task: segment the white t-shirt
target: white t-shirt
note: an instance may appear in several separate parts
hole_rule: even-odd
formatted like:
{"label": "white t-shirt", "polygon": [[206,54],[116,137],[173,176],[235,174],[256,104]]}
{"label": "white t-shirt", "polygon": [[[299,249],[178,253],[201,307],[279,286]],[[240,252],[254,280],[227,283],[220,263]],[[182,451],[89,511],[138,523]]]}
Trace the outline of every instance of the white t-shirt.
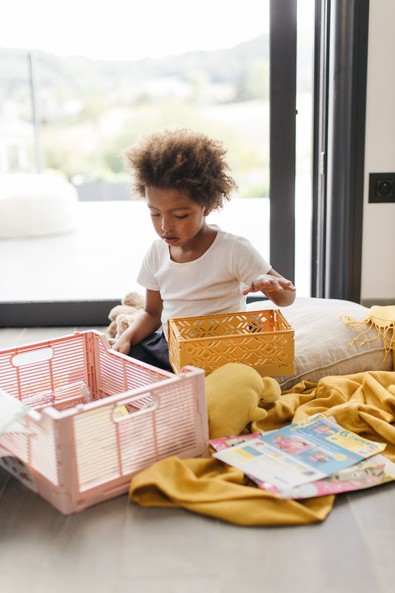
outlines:
{"label": "white t-shirt", "polygon": [[242,290],[251,283],[258,275],[267,273],[271,268],[270,264],[266,261],[247,239],[218,230],[215,240],[206,252],[199,258],[190,262],[178,263],[170,259],[169,246],[161,239],[154,241],[144,258],[136,281],[147,289],[160,292],[163,301],[162,322],[163,330],[167,339],[167,319],[246,310],[246,297],[241,294]]}

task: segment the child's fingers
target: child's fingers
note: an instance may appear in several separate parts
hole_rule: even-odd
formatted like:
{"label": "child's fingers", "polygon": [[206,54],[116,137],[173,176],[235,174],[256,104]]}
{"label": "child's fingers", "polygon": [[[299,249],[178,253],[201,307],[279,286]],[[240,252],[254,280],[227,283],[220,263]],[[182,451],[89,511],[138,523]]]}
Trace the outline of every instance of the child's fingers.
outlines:
{"label": "child's fingers", "polygon": [[255,292],[254,287],[253,289],[253,285],[250,286],[242,291],[242,295],[247,295],[251,292]]}

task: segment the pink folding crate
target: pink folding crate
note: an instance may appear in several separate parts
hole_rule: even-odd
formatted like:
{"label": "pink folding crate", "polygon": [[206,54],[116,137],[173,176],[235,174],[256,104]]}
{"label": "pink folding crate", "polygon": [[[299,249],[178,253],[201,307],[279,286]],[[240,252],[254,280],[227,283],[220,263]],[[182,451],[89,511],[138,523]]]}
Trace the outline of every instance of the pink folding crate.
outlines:
{"label": "pink folding crate", "polygon": [[203,370],[188,366],[175,375],[143,363],[111,350],[104,335],[96,331],[84,331],[63,337],[10,349],[0,350],[0,388],[32,409],[19,421],[20,429],[0,435],[1,464],[65,515],[72,513],[127,492],[132,475],[165,456],[195,457],[208,455],[208,427]]}

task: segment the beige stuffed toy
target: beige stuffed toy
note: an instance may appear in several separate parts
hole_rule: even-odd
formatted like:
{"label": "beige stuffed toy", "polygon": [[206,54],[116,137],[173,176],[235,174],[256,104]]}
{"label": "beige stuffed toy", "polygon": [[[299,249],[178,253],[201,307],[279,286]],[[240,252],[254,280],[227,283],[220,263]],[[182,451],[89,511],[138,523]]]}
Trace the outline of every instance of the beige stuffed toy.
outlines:
{"label": "beige stuffed toy", "polygon": [[236,436],[241,434],[250,422],[263,420],[267,415],[267,411],[262,407],[266,404],[271,404],[281,396],[281,390],[277,381],[270,377],[263,377],[253,368],[241,363],[228,363],[215,370],[206,377],[206,395],[209,423],[209,434],[211,439],[229,436]]}
{"label": "beige stuffed toy", "polygon": [[144,307],[144,297],[136,292],[130,292],[122,299],[121,304],[115,306],[110,312],[108,316],[111,322],[107,329],[107,337],[112,338],[114,342],[131,324]]}

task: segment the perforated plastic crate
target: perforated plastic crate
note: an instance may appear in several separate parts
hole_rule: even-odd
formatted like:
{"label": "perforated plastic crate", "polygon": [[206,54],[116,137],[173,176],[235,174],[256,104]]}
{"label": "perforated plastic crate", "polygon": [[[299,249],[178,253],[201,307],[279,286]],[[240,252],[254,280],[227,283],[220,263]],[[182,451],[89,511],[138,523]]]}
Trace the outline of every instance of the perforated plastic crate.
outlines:
{"label": "perforated plastic crate", "polygon": [[229,362],[240,362],[255,368],[263,376],[280,376],[294,373],[294,331],[278,309],[239,312],[182,318],[168,319],[169,349],[169,356],[172,367],[176,372],[185,365],[193,365],[203,369],[208,373]]}
{"label": "perforated plastic crate", "polygon": [[131,476],[159,459],[171,455],[190,457],[207,455],[208,429],[203,370],[188,366],[176,375],[137,361],[110,349],[105,336],[98,331],[88,331],[12,349],[0,350],[0,389],[29,406],[30,410],[20,421],[23,432],[14,432],[0,435],[0,450],[3,466],[64,514],[72,513],[124,493],[128,490]]}

